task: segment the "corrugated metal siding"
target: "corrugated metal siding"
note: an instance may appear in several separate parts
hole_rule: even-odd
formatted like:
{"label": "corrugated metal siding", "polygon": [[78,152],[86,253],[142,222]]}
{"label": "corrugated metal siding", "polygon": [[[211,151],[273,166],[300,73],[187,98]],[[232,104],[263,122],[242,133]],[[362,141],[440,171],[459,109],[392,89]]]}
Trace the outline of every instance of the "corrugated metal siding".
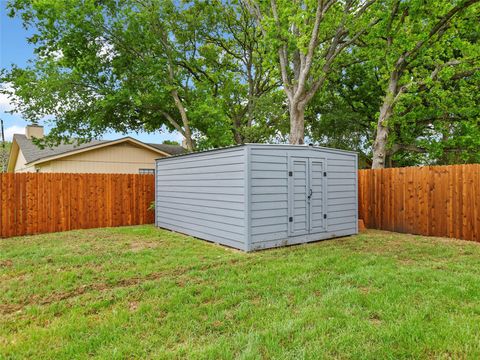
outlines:
{"label": "corrugated metal siding", "polygon": [[356,159],[357,154],[326,149],[319,150],[302,147],[297,148],[285,146],[251,146],[251,237],[252,249],[263,248],[285,244],[302,242],[302,240],[292,238],[288,233],[288,161],[289,156],[324,158],[326,163],[324,167],[327,172],[327,178],[325,184],[327,191],[326,211],[328,216],[326,220],[326,231],[322,233],[307,235],[303,241],[309,241],[342,235],[353,234],[357,232],[357,215],[356,174],[357,170]]}
{"label": "corrugated metal siding", "polygon": [[246,147],[238,147],[214,152],[208,152],[164,159],[157,161],[156,188],[156,225],[162,227],[226,245],[246,250],[246,198]]}

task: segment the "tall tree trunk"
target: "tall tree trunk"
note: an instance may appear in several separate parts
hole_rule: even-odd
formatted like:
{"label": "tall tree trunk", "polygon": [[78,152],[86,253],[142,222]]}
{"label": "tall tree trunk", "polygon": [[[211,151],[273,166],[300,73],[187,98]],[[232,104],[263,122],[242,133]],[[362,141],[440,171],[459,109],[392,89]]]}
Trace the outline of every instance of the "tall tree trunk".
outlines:
{"label": "tall tree trunk", "polygon": [[382,105],[380,109],[380,113],[378,118],[376,130],[376,136],[373,147],[372,169],[384,168],[387,151],[388,135],[389,131],[388,126],[388,121],[392,114],[396,96],[398,93],[398,80],[399,76],[397,71],[394,71],[391,75],[387,92]]}
{"label": "tall tree trunk", "polygon": [[240,114],[233,114],[233,132],[234,140],[237,145],[243,144],[245,142],[241,133],[242,129],[242,119]]}
{"label": "tall tree trunk", "polygon": [[171,94],[174,99],[175,104],[180,113],[183,125],[183,133],[185,140],[185,144],[188,151],[191,152],[194,150],[194,143],[192,139],[192,135],[187,114],[182,102],[176,90],[172,90]]}
{"label": "tall tree trunk", "polygon": [[388,133],[388,128],[385,122],[390,118],[391,112],[391,107],[386,98],[380,110],[380,114],[378,119],[376,132],[376,136],[373,147],[372,169],[383,168],[385,167],[385,161],[387,149]]}
{"label": "tall tree trunk", "polygon": [[300,102],[298,103],[294,103],[289,106],[290,120],[290,128],[289,143],[291,144],[300,145],[304,144],[304,135],[305,119],[304,121],[305,104]]}
{"label": "tall tree trunk", "polygon": [[194,143],[192,139],[190,127],[189,126],[185,126],[185,133],[184,135],[186,147],[189,152],[193,152],[194,150]]}

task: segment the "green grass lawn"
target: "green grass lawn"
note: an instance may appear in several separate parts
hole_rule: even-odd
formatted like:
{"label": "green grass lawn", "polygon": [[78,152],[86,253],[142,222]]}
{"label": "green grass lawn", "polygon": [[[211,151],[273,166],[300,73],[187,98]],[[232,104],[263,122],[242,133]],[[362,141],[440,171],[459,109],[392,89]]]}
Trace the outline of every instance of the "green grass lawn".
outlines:
{"label": "green grass lawn", "polygon": [[109,229],[97,229],[0,240],[0,313],[0,358],[146,358],[257,359],[378,358],[480,358],[480,245],[469,242],[374,231],[351,237],[248,254],[148,226]]}

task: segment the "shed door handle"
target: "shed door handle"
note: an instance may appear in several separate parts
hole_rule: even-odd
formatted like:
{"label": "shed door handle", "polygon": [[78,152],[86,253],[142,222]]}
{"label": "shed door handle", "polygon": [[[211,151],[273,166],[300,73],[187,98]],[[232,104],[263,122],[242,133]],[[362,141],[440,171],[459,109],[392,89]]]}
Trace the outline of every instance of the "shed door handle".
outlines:
{"label": "shed door handle", "polygon": [[312,189],[310,189],[309,192],[308,199],[310,199],[311,198],[313,193]]}

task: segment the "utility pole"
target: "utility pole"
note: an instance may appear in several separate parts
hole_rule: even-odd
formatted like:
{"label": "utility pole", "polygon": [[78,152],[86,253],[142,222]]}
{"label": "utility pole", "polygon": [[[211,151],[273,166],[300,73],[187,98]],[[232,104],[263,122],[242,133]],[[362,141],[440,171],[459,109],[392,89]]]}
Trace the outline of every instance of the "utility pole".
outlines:
{"label": "utility pole", "polygon": [[0,124],[2,140],[2,152],[1,156],[2,166],[2,173],[5,173],[6,171],[6,148],[4,130],[4,124],[3,119],[0,119]]}

